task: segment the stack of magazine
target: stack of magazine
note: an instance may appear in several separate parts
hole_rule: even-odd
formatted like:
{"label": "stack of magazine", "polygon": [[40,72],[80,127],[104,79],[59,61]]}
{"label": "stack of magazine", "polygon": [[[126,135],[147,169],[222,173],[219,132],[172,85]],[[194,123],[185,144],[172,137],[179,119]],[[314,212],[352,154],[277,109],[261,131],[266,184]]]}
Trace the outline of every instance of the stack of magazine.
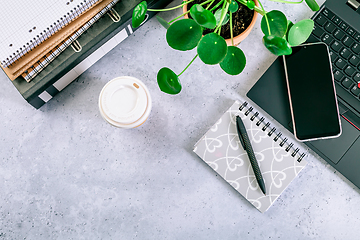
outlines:
{"label": "stack of magazine", "polygon": [[[26,101],[34,107],[39,108],[47,102],[93,64],[133,32],[131,25],[131,19],[133,8],[142,0],[57,0],[51,1],[39,0],[37,1],[6,1],[2,6],[0,17],[0,28],[2,32],[0,39],[0,63],[3,70]],[[149,8],[163,8],[172,0],[147,0]],[[149,12],[148,20],[156,12]]]}

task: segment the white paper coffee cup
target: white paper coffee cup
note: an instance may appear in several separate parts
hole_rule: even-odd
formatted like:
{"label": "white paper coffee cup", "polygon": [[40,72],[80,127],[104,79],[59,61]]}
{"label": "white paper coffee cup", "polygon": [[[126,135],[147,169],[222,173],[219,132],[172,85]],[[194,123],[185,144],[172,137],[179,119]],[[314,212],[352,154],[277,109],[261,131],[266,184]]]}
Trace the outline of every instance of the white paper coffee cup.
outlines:
{"label": "white paper coffee cup", "polygon": [[103,88],[99,97],[99,108],[101,115],[106,121],[114,126],[121,128],[134,128],[139,126],[146,121],[150,113],[152,107],[151,96],[146,86],[139,79],[128,76],[123,76],[110,80]]}

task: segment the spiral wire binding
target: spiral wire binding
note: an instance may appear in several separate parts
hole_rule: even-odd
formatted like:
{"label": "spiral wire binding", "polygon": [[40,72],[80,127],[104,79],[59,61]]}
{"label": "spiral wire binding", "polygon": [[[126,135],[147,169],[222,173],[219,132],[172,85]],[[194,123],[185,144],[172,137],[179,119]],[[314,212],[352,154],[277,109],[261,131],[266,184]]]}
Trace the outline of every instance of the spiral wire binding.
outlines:
{"label": "spiral wire binding", "polygon": [[281,144],[279,144],[282,148],[287,141],[289,139],[285,137],[280,143]]}
{"label": "spiral wire binding", "polygon": [[275,137],[273,140],[276,142],[281,136],[282,134],[280,131]]}
{"label": "spiral wire binding", "polygon": [[269,131],[268,136],[271,136],[276,130],[276,128],[274,127]]}
{"label": "spiral wire binding", "polygon": [[259,118],[261,119],[256,123],[257,126],[261,126],[259,125],[266,119],[263,117]]}
{"label": "spiral wire binding", "polygon": [[258,112],[254,112],[256,113],[249,119],[252,121],[260,114]]}
{"label": "spiral wire binding", "polygon": [[[284,137],[282,140],[279,144],[282,148],[286,143],[288,144],[286,148],[285,149],[286,152],[289,152],[294,147],[294,143],[288,143],[288,138]],[[274,138],[273,141],[277,142],[281,137],[283,133],[279,132],[278,132]],[[253,121],[259,116],[259,112],[256,111],[250,118],[251,121]],[[291,154],[292,157],[296,157],[297,154],[299,154],[300,148],[296,148]],[[244,114],[247,116],[254,110],[253,107],[250,106],[246,111]],[[265,130],[271,126],[270,122],[268,122],[260,129],[263,131],[267,131]],[[306,155],[305,153],[301,153],[297,160],[299,164]],[[258,126],[265,121],[265,117],[261,117],[256,123],[257,127]],[[247,107],[248,103],[244,101],[244,103],[240,105],[239,110],[242,111],[243,109]],[[275,133],[276,129],[277,128],[273,127],[272,128],[267,135],[270,136]]]}
{"label": "spiral wire binding", "polygon": [[299,152],[299,148],[294,149],[296,150],[290,155],[294,157],[295,157],[298,152]]}
{"label": "spiral wire binding", "polygon": [[250,107],[245,113],[246,117],[247,116],[252,112],[253,108],[254,107]]}
{"label": "spiral wire binding", "polygon": [[240,111],[242,111],[242,109],[246,107],[248,104],[247,102],[244,102],[239,108]]}
{"label": "spiral wire binding", "polygon": [[[84,0],[80,4],[75,7],[62,17],[52,24],[51,24],[45,29],[35,38],[31,39],[19,49],[17,50],[5,60],[2,61],[2,66],[7,67],[13,64],[17,60],[19,59],[34,48],[39,45],[44,41],[68,24],[77,17],[81,15],[85,11],[99,0]],[[70,0],[65,4],[69,5],[74,0]],[[28,30],[31,31],[33,30]]]}
{"label": "spiral wire binding", "polygon": [[269,124],[271,123],[267,122],[262,129],[264,131],[271,125]]}
{"label": "spiral wire binding", "polygon": [[286,152],[287,152],[291,151],[289,150],[295,145],[292,143],[290,143],[286,149],[285,148]]}

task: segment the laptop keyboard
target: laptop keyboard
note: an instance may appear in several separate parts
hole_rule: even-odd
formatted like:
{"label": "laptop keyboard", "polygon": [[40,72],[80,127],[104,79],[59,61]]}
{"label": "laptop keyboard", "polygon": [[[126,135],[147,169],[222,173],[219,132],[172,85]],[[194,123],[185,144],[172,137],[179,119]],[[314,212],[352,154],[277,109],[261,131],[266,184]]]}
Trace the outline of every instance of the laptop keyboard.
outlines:
{"label": "laptop keyboard", "polygon": [[351,94],[356,99],[360,102],[360,33],[356,31],[339,17],[325,7],[321,11],[314,19],[315,25],[312,36],[328,45],[332,64],[334,78],[336,83]]}

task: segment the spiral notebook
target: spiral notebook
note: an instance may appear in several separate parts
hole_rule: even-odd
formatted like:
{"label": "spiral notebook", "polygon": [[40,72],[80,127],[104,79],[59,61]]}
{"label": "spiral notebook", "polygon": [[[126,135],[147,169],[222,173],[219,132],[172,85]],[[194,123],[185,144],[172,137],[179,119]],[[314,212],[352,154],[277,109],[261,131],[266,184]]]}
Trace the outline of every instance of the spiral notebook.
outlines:
{"label": "spiral notebook", "polygon": [[0,37],[0,59],[2,67],[6,67],[37,46],[86,11],[100,0],[54,0],[50,1],[46,0],[37,0],[35,1],[4,1],[1,6],[0,23],[1,34]]}
{"label": "spiral notebook", "polygon": [[53,35],[36,47],[6,68],[1,67],[11,80],[15,80],[17,77],[21,76],[28,82],[34,78],[63,51],[68,47],[77,44],[76,39],[82,35],[90,27],[102,16],[114,6],[118,0],[101,0],[98,4],[94,4],[91,8],[66,26],[59,30]]}
{"label": "spiral notebook", "polygon": [[[245,101],[243,103],[236,101],[211,128],[195,145],[194,152],[254,206],[261,212],[267,211],[280,195],[297,176],[307,163],[304,159],[305,153],[301,152],[299,148],[279,131],[257,111]],[[258,185],[246,152],[240,143],[236,127],[236,122],[235,118],[238,114],[243,121],[249,137],[263,177],[265,182],[267,194],[264,195]]]}
{"label": "spiral notebook", "polygon": [[[22,73],[21,76],[28,82],[34,78],[49,64],[61,53],[69,46],[80,36],[85,32],[96,22],[106,13],[120,0],[115,0],[111,1],[103,0],[101,4],[97,5],[102,9],[87,22],[83,25],[75,32],[71,36],[67,38],[59,44],[53,49],[46,53],[43,57],[39,59]],[[97,10],[95,7],[91,10]]]}

